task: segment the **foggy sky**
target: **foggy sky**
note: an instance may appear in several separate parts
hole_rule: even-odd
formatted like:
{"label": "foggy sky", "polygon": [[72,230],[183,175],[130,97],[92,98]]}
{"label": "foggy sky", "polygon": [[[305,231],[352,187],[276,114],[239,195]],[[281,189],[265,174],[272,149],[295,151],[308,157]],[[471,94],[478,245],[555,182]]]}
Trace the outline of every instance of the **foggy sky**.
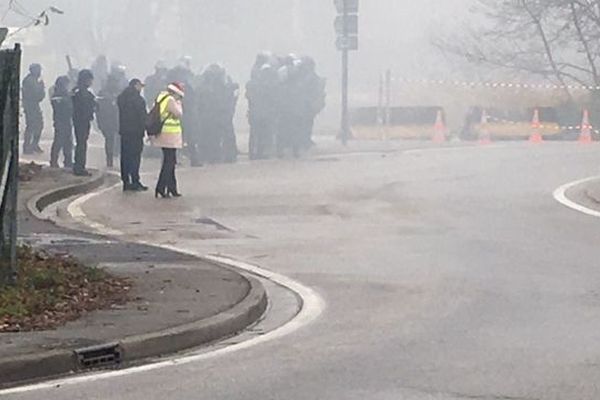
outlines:
{"label": "foggy sky", "polygon": [[[90,65],[94,55],[101,52],[128,65],[132,74],[143,75],[151,72],[154,62],[151,56],[173,60],[184,54],[193,55],[196,69],[212,62],[222,62],[240,81],[245,79],[255,54],[263,49],[284,53],[292,52],[311,55],[317,59],[322,74],[334,82],[339,76],[339,56],[334,47],[335,37],[332,26],[335,12],[332,0],[184,0],[170,2],[160,2],[132,0],[20,0],[21,4],[33,13],[51,5],[59,6],[67,14],[52,17],[50,26],[44,27],[42,35],[30,30],[32,37],[44,37],[39,46],[26,47],[26,61],[47,60],[49,70],[64,68],[64,54],[71,54],[79,65]],[[431,36],[465,18],[472,0],[363,0],[361,4],[360,35],[360,51],[352,55],[352,70],[355,84],[359,85],[376,81],[379,71],[391,68],[399,74],[421,77],[448,69],[429,43]],[[145,17],[152,2],[156,3],[163,13],[171,16],[170,21],[161,21],[159,27]],[[160,30],[160,51],[151,48],[156,42],[147,35]],[[25,24],[26,20],[13,14],[7,22],[16,27]],[[179,5],[183,10],[183,16],[175,16],[168,4]],[[9,0],[0,0],[0,11],[6,8]],[[127,28],[119,30],[120,25]]]}
{"label": "foggy sky", "polygon": [[[267,49],[282,54],[293,53],[312,56],[317,60],[319,73],[328,81],[328,105],[318,123],[334,130],[339,118],[340,53],[336,51],[333,23],[336,13],[333,0],[173,0],[168,2],[156,0],[18,0],[32,15],[52,5],[65,11],[65,15],[53,15],[49,26],[27,30],[16,38],[24,42],[24,68],[32,62],[44,64],[46,81],[53,82],[57,75],[66,73],[65,54],[72,57],[76,68],[89,67],[97,55],[104,54],[114,61],[118,60],[127,66],[129,77],[144,77],[150,74],[156,61],[162,58],[173,66],[182,55],[192,56],[194,69],[198,72],[207,64],[218,62],[223,64],[236,81],[244,85],[256,54]],[[395,77],[416,78],[460,78],[465,76],[461,66],[448,61],[431,44],[432,37],[459,29],[471,16],[469,6],[475,0],[362,0],[360,18],[360,51],[351,53],[351,102],[355,105],[376,105],[380,73],[390,68]],[[3,24],[19,27],[25,25],[29,20],[10,12]],[[0,0],[0,16],[4,14],[9,0]],[[402,103],[408,97],[396,96],[393,102]],[[237,117],[241,122],[245,113],[242,109]]]}

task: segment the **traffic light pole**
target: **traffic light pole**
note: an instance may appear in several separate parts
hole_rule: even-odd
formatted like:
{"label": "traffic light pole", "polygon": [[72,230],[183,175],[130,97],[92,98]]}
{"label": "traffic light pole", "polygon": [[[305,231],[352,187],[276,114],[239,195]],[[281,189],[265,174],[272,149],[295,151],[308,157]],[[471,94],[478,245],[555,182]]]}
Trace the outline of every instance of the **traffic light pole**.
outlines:
{"label": "traffic light pole", "polygon": [[349,120],[348,97],[349,75],[349,57],[348,28],[347,24],[348,16],[348,10],[346,0],[343,1],[344,6],[343,10],[344,24],[344,29],[343,36],[346,40],[346,44],[342,50],[342,106],[341,129],[341,141],[346,146],[350,137],[350,125]]}
{"label": "traffic light pole", "polygon": [[348,98],[349,74],[349,52],[347,48],[342,51],[342,110],[341,133],[341,141],[345,146],[350,138],[350,126],[349,119]]}

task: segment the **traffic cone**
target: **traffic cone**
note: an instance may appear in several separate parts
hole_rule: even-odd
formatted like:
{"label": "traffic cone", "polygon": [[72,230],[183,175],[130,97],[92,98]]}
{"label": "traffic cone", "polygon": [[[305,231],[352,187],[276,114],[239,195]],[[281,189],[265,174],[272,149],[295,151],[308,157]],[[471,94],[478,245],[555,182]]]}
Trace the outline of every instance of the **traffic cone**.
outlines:
{"label": "traffic cone", "polygon": [[447,130],[444,121],[443,114],[441,110],[438,110],[436,120],[434,127],[434,131],[433,142],[436,143],[442,143],[446,142],[446,136]]}
{"label": "traffic cone", "polygon": [[583,118],[581,128],[581,133],[579,138],[579,142],[584,144],[588,144],[593,142],[592,133],[592,125],[590,124],[589,113],[589,112],[586,108],[583,113]]}
{"label": "traffic cone", "polygon": [[532,123],[532,130],[533,132],[529,140],[530,143],[541,143],[544,141],[542,136],[540,132],[542,126],[541,125],[540,121],[539,110],[535,109],[533,118]]}
{"label": "traffic cone", "polygon": [[485,109],[482,112],[480,127],[479,142],[479,144],[484,145],[490,144],[492,143],[490,134],[488,128],[488,115]]}

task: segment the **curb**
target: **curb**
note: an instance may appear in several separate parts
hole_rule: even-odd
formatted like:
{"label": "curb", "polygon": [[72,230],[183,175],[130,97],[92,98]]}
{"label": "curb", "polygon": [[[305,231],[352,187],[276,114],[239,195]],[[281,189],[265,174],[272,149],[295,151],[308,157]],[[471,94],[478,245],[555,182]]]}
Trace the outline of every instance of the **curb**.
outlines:
{"label": "curb", "polygon": [[[250,289],[243,300],[227,310],[208,318],[164,330],[141,335],[126,337],[114,343],[109,343],[85,349],[65,350],[54,350],[31,355],[19,356],[0,360],[0,388],[5,388],[30,381],[51,378],[78,372],[89,371],[93,368],[83,366],[79,356],[84,353],[88,353],[98,349],[109,348],[114,349],[117,354],[117,361],[112,367],[130,363],[144,359],[159,357],[187,350],[234,336],[259,320],[268,308],[268,298],[265,288],[259,280],[253,277],[240,275],[249,282]],[[66,186],[35,196],[27,202],[27,207],[34,216],[42,220],[49,220],[42,215],[43,210],[50,205],[68,198],[97,188],[104,185],[106,174],[97,172],[86,182],[79,184]],[[223,268],[228,268],[221,263],[199,257],[197,259]]]}
{"label": "curb", "polygon": [[179,326],[159,332],[126,338],[118,344],[123,352],[124,363],[142,359],[163,356],[167,354],[171,354],[233,336],[257,321],[266,311],[268,303],[267,295],[263,285],[256,278],[246,277],[250,285],[250,289],[246,297],[239,303],[228,310],[203,320]]}
{"label": "curb", "polygon": [[91,191],[98,188],[104,184],[106,180],[106,174],[99,171],[95,171],[89,180],[82,183],[67,185],[57,189],[53,189],[33,197],[27,202],[27,209],[38,219],[47,221],[49,219],[42,214],[44,209],[53,204],[71,197]]}
{"label": "curb", "polygon": [[[120,360],[113,367],[145,359],[154,358],[176,353],[230,337],[242,331],[259,319],[267,309],[268,301],[266,292],[263,286],[257,279],[245,277],[249,282],[250,286],[248,294],[242,301],[226,311],[202,320],[161,331],[137,336],[126,337],[120,341],[93,347],[99,349],[105,347],[117,349],[120,354]],[[0,389],[38,379],[43,379],[92,370],[81,365],[78,355],[90,349],[76,349],[72,351],[60,350],[11,358],[0,361],[0,375],[3,379],[0,383]]]}

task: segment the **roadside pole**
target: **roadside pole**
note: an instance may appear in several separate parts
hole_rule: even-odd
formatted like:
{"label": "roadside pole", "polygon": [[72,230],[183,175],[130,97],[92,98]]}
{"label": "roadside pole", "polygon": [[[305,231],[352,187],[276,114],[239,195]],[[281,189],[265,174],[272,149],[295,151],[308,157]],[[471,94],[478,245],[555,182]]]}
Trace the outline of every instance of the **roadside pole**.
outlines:
{"label": "roadside pole", "polygon": [[[348,97],[349,75],[349,51],[346,45],[342,50],[342,110],[341,133],[342,144],[347,145],[350,135],[349,113],[348,106]],[[344,37],[347,37],[347,25],[345,22],[344,27]],[[347,19],[347,7],[344,6],[344,19]]]}
{"label": "roadside pole", "polygon": [[337,49],[341,52],[342,75],[341,84],[341,118],[340,139],[345,146],[351,138],[349,107],[349,51],[358,49],[358,14],[359,0],[333,0],[338,13],[335,22],[335,28],[337,36],[336,45]]}

